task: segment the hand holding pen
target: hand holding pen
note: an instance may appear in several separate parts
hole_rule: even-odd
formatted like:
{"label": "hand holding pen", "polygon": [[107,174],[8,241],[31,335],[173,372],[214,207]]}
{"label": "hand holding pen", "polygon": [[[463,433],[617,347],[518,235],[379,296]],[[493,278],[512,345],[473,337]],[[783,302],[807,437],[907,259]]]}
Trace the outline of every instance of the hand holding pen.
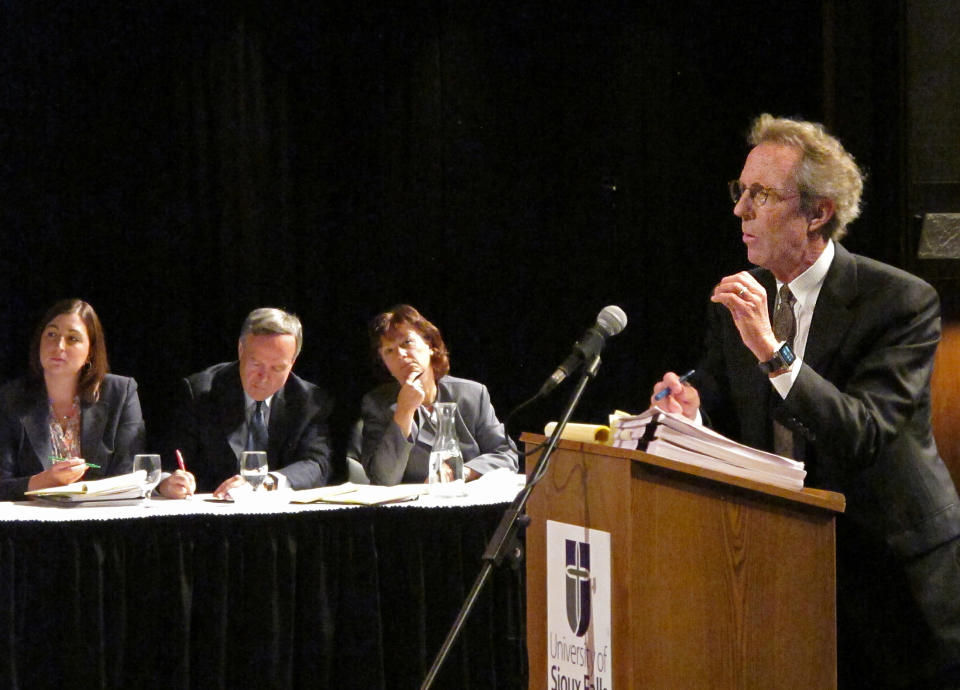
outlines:
{"label": "hand holding pen", "polygon": [[196,481],[194,475],[187,471],[184,459],[181,451],[178,448],[175,453],[179,469],[173,473],[171,477],[172,483],[171,489],[180,495],[174,497],[189,499],[196,492]]}
{"label": "hand holding pen", "polygon": [[[658,402],[670,394],[672,389],[668,383],[667,387],[663,388],[653,396],[653,402]],[[678,383],[682,385],[684,383],[695,373],[695,370],[691,370],[686,373],[677,379]],[[664,378],[664,382],[667,382],[667,375]],[[670,371],[668,376],[673,373]]]}
{"label": "hand holding pen", "polygon": [[396,406],[393,419],[406,437],[410,434],[416,411],[426,398],[424,383],[421,379],[424,373],[421,369],[411,367],[398,393]]}
{"label": "hand holding pen", "polygon": [[397,403],[398,407],[411,412],[415,411],[423,402],[426,396],[426,392],[424,387],[424,383],[421,379],[424,372],[418,369],[411,369],[406,378],[398,394]]}
{"label": "hand holding pen", "polygon": [[196,492],[196,481],[194,475],[187,471],[182,452],[177,448],[175,455],[179,469],[178,469],[161,481],[156,490],[164,497],[171,499],[189,499]]}
{"label": "hand holding pen", "polygon": [[681,414],[691,419],[696,419],[700,404],[699,392],[692,385],[685,385],[689,378],[694,375],[695,370],[691,370],[682,376],[678,376],[675,372],[668,372],[664,375],[662,380],[655,385],[651,401],[651,406],[657,406],[669,412]]}
{"label": "hand holding pen", "polygon": [[83,463],[86,468],[100,469],[100,465],[88,462],[87,462],[81,458],[71,458],[54,455],[50,455],[49,458],[53,464],[56,464],[72,460],[80,460],[81,463],[72,463],[73,467]]}
{"label": "hand holding pen", "polygon": [[66,485],[79,481],[90,466],[81,458],[63,458],[59,456],[50,456],[51,466],[39,473],[31,476],[28,482],[28,490],[32,490]]}

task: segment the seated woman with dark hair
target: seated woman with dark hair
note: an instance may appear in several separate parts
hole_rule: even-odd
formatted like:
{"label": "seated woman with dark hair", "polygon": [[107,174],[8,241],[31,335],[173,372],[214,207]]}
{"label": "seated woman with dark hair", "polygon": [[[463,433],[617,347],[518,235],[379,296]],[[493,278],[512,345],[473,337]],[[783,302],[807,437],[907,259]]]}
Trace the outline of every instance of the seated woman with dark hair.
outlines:
{"label": "seated woman with dark hair", "polygon": [[131,472],[134,454],[143,452],[145,430],[135,380],[109,374],[103,328],[93,308],[81,300],[62,300],[52,306],[40,322],[33,338],[30,354],[31,374],[4,384],[0,390],[0,500],[22,500],[26,491],[69,484],[82,478],[93,479]]}
{"label": "seated woman with dark hair", "polygon": [[517,449],[496,416],[486,387],[479,383],[449,375],[449,356],[439,330],[410,305],[399,305],[373,318],[370,327],[370,342],[374,358],[384,366],[394,380],[375,389],[364,396],[362,403],[363,434],[361,460],[372,483],[385,485],[422,482],[427,479],[430,450],[437,429],[433,406],[436,402],[457,402],[456,432],[464,463],[464,480],[469,481],[492,469],[506,467],[516,472],[518,465]]}

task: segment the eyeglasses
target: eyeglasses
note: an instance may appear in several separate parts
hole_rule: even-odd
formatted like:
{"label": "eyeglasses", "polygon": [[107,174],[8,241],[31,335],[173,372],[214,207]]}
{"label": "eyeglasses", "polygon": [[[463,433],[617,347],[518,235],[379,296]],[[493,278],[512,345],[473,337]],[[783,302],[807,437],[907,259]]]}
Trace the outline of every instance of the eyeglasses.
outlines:
{"label": "eyeglasses", "polygon": [[777,200],[786,200],[803,194],[794,190],[787,190],[770,187],[765,187],[756,182],[748,187],[746,187],[738,180],[731,180],[728,184],[729,194],[733,203],[737,204],[745,193],[748,194],[752,203],[758,206],[764,206],[771,195]]}

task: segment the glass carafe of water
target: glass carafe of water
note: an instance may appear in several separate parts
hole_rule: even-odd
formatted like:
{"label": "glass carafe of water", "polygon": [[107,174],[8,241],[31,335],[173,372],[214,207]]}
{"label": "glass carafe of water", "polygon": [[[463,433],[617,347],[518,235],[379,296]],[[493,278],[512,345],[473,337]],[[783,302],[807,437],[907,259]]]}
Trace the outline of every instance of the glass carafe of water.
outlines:
{"label": "glass carafe of water", "polygon": [[465,495],[463,472],[463,460],[456,433],[457,404],[454,402],[434,403],[434,409],[437,420],[437,434],[431,452],[429,462],[429,472],[430,494],[438,496],[458,496]]}

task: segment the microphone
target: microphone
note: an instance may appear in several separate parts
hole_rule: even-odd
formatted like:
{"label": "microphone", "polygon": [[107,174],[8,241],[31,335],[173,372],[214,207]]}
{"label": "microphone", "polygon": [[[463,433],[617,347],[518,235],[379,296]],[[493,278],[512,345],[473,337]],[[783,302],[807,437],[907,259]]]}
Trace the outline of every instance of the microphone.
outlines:
{"label": "microphone", "polygon": [[544,384],[538,393],[538,397],[543,396],[550,392],[575,370],[582,362],[599,354],[605,343],[606,338],[620,333],[625,327],[627,323],[627,316],[619,306],[611,305],[606,307],[600,312],[594,325],[589,328],[574,346],[572,352]]}

